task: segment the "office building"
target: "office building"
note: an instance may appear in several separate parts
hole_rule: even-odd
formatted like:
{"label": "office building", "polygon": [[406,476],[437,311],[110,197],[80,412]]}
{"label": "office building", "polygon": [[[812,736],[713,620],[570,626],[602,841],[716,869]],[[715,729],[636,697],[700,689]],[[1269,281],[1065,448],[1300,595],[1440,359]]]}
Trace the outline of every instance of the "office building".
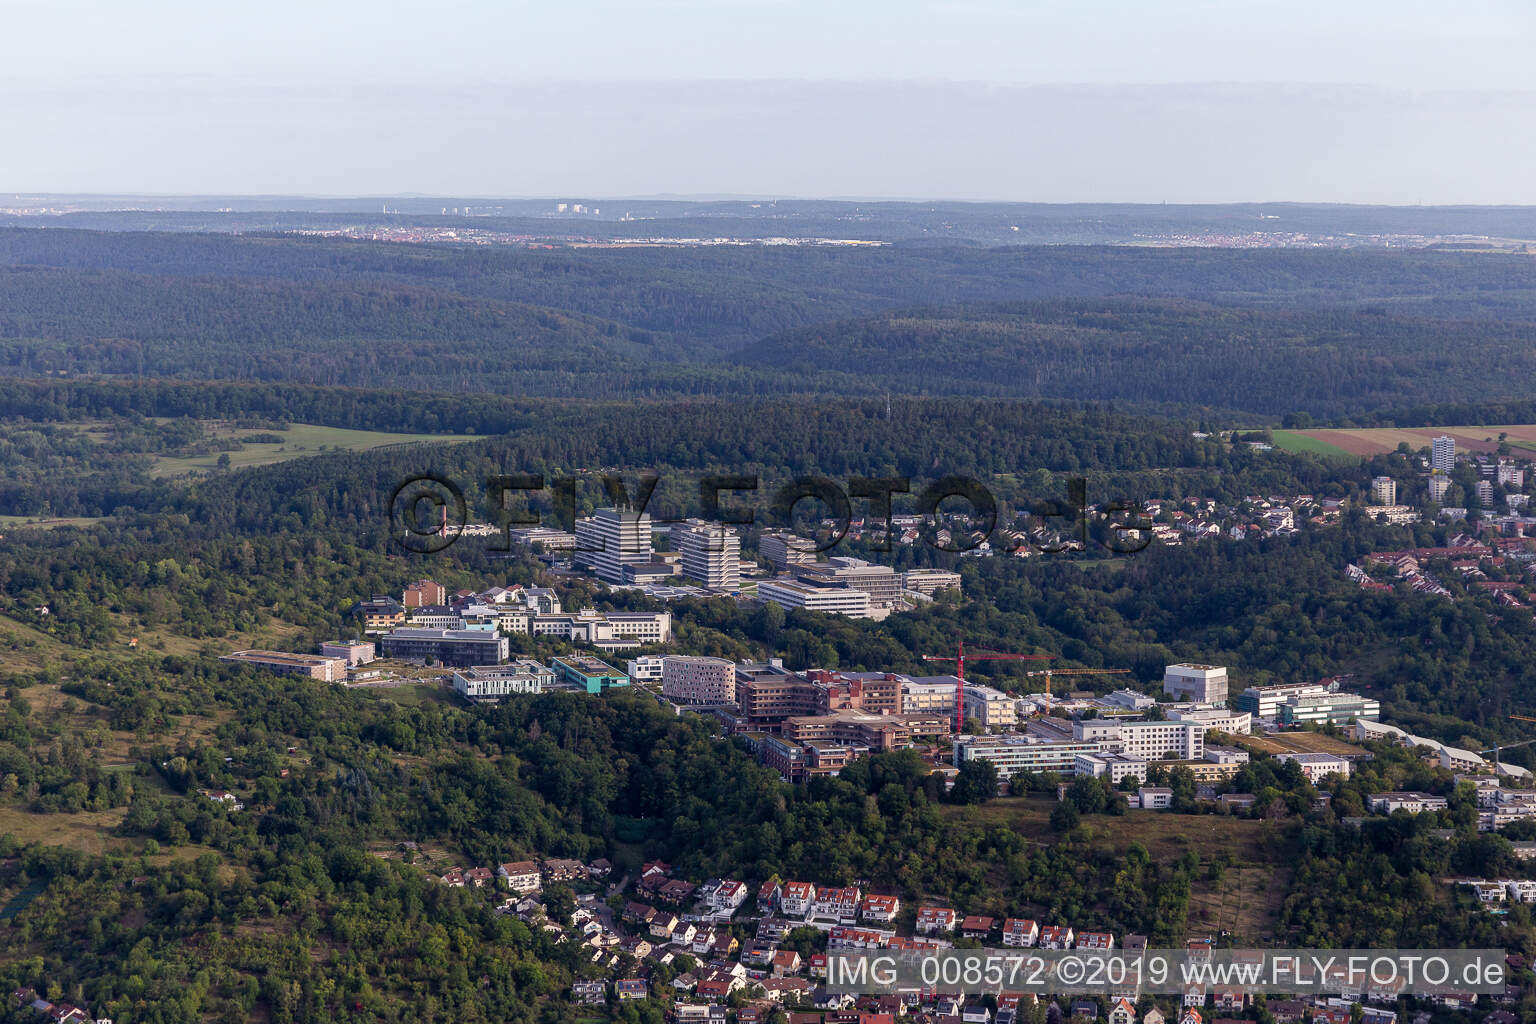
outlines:
{"label": "office building", "polygon": [[800,568],[796,574],[801,581],[816,585],[840,586],[867,593],[872,606],[888,607],[900,597],[903,577],[888,566],[878,565],[854,557],[836,556],[826,562]]}
{"label": "office building", "polygon": [[555,684],[555,677],[552,670],[536,661],[521,659],[504,666],[485,666],[463,669],[454,673],[452,683],[455,690],[470,703],[496,703],[515,695],[539,694]]}
{"label": "office building", "polygon": [[701,520],[690,520],[685,523],[674,525],[670,534],[675,550],[679,553],[681,574],[713,590],[736,591],[740,586],[740,538],[732,529],[719,524],[707,523]]}
{"label": "office building", "polygon": [[664,669],[664,658],[656,655],[645,655],[640,657],[628,660],[625,671],[633,683],[658,683],[662,681]]}
{"label": "office building", "polygon": [[508,659],[510,647],[507,638],[493,631],[481,630],[452,630],[403,627],[381,637],[380,646],[385,657],[430,664],[437,663],[452,667],[466,667],[498,664]]}
{"label": "office building", "polygon": [[375,659],[375,646],[372,642],[358,641],[330,641],[321,643],[321,656],[328,658],[342,658],[349,668],[369,663]]}
{"label": "office building", "polygon": [[1390,506],[1397,504],[1397,483],[1391,476],[1378,476],[1373,478],[1371,485],[1371,499],[1373,504]]}
{"label": "office building", "polygon": [[650,516],[645,513],[637,513],[625,508],[598,509],[593,516],[578,520],[575,525],[577,544],[573,556],[574,564],[591,572],[604,582],[622,584],[630,582],[625,573],[625,566],[649,564],[653,559]]}
{"label": "office building", "polygon": [[1071,775],[1076,773],[1076,760],[1079,755],[1100,755],[1102,751],[1099,742],[1076,740],[1052,741],[1016,734],[994,736],[957,736],[952,740],[953,764],[957,769],[968,761],[986,761],[994,764],[1001,779],[1006,779],[1021,771],[1041,772],[1048,771]]}
{"label": "office building", "polygon": [[221,662],[252,665],[278,674],[306,676],[313,679],[326,682],[340,682],[346,679],[347,662],[344,658],[319,656],[262,650],[248,650],[233,652],[220,658]]}
{"label": "office building", "polygon": [[1316,683],[1294,683],[1265,686],[1251,686],[1237,696],[1234,702],[1237,709],[1259,718],[1275,718],[1279,713],[1280,706],[1293,697],[1326,696],[1330,691],[1326,686]]}
{"label": "office building", "polygon": [[1201,664],[1182,663],[1166,666],[1163,687],[1164,692],[1180,700],[1204,704],[1224,704],[1228,698],[1228,677],[1226,668]]}
{"label": "office building", "polygon": [[1197,723],[1208,732],[1213,731],[1236,735],[1245,735],[1251,733],[1251,713],[1244,711],[1232,711],[1223,706],[1207,708],[1183,708],[1171,709],[1166,712],[1166,718],[1171,721]]}
{"label": "office building", "polygon": [[575,654],[553,658],[550,663],[557,681],[590,694],[601,694],[612,688],[628,686],[630,681],[625,674],[595,658],[585,655]]}
{"label": "office building", "polygon": [[1205,726],[1195,722],[1159,721],[1138,721],[1128,722],[1111,719],[1081,719],[1073,721],[1073,740],[1099,743],[1101,752],[1117,752],[1149,760],[1196,760],[1204,758]]}
{"label": "office building", "polygon": [[1377,700],[1350,693],[1332,693],[1323,695],[1293,696],[1280,706],[1280,721],[1286,725],[1299,725],[1311,723],[1341,725],[1348,724],[1359,719],[1375,721],[1380,719],[1380,706]]}
{"label": "office building", "polygon": [[961,590],[962,580],[959,573],[946,570],[928,568],[930,569],[910,569],[902,574],[902,586],[907,590],[931,596],[942,590],[950,589]]}
{"label": "office building", "polygon": [[733,703],[736,699],[735,667],[732,662],[717,658],[689,656],[667,656],[663,658],[662,695],[680,703],[715,705]]}
{"label": "office building", "polygon": [[830,614],[839,614],[857,618],[871,618],[871,600],[867,593],[838,586],[816,586],[803,581],[777,579],[761,582],[757,589],[758,596],[790,610],[799,609]]}
{"label": "office building", "polygon": [[791,572],[800,567],[812,564],[816,561],[816,544],[814,540],[783,532],[764,533],[759,540],[759,553],[779,572]]}
{"label": "office building", "polygon": [[1456,447],[1454,439],[1447,435],[1440,435],[1432,439],[1431,448],[1431,469],[1448,473],[1454,468],[1456,457]]}

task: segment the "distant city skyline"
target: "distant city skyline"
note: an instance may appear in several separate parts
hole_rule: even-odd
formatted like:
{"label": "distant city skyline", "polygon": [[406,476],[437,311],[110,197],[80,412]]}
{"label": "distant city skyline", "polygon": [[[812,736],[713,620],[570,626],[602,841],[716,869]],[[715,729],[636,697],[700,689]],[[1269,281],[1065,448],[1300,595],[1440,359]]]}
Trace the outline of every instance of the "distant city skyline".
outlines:
{"label": "distant city skyline", "polygon": [[1536,204],[1536,62],[1529,60],[1536,10],[1512,0],[1447,9],[1422,2],[1354,2],[1310,14],[1271,0],[1066,3],[1053,0],[810,4],[807,0],[676,0],[646,5],[587,0],[562,5],[456,0],[424,10],[356,0],[211,9],[182,0],[114,6],[71,0],[0,0],[0,21],[14,45],[0,74],[0,192],[774,196],[1109,202],[1281,201]]}

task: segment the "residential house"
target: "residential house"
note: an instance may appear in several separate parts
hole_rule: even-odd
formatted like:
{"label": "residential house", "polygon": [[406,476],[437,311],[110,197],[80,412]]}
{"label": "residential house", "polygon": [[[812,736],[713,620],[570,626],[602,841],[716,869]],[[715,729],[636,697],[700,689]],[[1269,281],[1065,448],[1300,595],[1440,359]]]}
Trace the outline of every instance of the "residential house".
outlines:
{"label": "residential house", "polygon": [[779,977],[799,973],[803,966],[802,960],[798,952],[793,950],[781,950],[773,954],[771,963],[774,976]]}
{"label": "residential house", "polygon": [[710,908],[717,913],[728,913],[733,912],[745,902],[749,890],[744,882],[733,880],[724,880],[713,890],[710,900]]}
{"label": "residential house", "polygon": [[810,883],[790,881],[784,884],[780,896],[780,910],[783,915],[794,920],[802,920],[809,914],[811,906],[816,896],[816,887]]}
{"label": "residential house", "polygon": [[1078,934],[1074,945],[1076,949],[1108,951],[1114,948],[1114,938],[1111,933],[1103,932],[1084,932]]}
{"label": "residential house", "polygon": [[666,941],[670,941],[673,933],[680,923],[680,918],[674,913],[666,911],[659,911],[652,919],[649,926],[649,933],[654,937]]}
{"label": "residential house", "polygon": [[760,915],[772,914],[778,905],[781,891],[781,885],[775,877],[765,882],[760,886],[757,896],[757,908]]}
{"label": "residential house", "polygon": [[615,982],[615,992],[620,1001],[647,999],[649,995],[648,984],[644,979],[636,978],[620,979]]}
{"label": "residential house", "polygon": [[861,897],[860,890],[856,887],[818,887],[810,911],[810,917],[852,924],[856,921]]}
{"label": "residential house", "polygon": [[1107,1024],[1136,1024],[1136,1016],[1133,1004],[1128,999],[1122,998],[1116,1001],[1107,1014]]}
{"label": "residential house", "polygon": [[987,916],[968,915],[963,920],[960,927],[963,938],[983,940],[990,936],[994,923],[994,919]]}
{"label": "residential house", "polygon": [[951,908],[926,906],[919,909],[915,921],[915,931],[920,934],[931,935],[952,932],[957,924],[957,913]]}
{"label": "residential house", "polygon": [[469,869],[465,872],[466,881],[473,887],[482,888],[492,884],[497,876],[488,868],[481,866],[476,866]]}
{"label": "residential house", "polygon": [[1002,931],[1002,941],[1004,946],[1011,947],[1032,947],[1036,942],[1039,935],[1039,929],[1037,923],[1031,919],[1007,918],[1004,923]]}
{"label": "residential house", "polygon": [[496,874],[506,887],[516,892],[528,892],[537,891],[541,885],[541,877],[537,864],[533,861],[507,862],[499,865]]}
{"label": "residential house", "polygon": [[558,882],[574,880],[584,880],[588,878],[588,871],[587,866],[578,860],[570,859],[547,859],[542,862],[543,877],[549,882]]}
{"label": "residential house", "polygon": [[896,896],[873,894],[867,894],[860,905],[860,916],[862,920],[874,922],[890,922],[895,920],[899,913],[901,906],[900,901]]}
{"label": "residential house", "polygon": [[1039,948],[1058,950],[1071,949],[1075,938],[1075,934],[1071,926],[1049,925],[1040,929],[1038,942]]}
{"label": "residential house", "polygon": [[571,993],[571,1002],[581,1005],[597,1005],[606,1001],[606,987],[602,981],[577,981],[572,984]]}

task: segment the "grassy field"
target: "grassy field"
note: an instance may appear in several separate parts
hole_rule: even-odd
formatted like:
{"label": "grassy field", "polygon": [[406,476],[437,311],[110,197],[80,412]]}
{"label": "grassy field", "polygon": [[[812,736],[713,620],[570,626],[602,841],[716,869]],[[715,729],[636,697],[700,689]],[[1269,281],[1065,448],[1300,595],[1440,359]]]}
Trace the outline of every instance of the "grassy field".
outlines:
{"label": "grassy field", "polygon": [[1356,461],[1359,457],[1336,445],[1301,432],[1289,430],[1273,430],[1274,444],[1284,451],[1295,453],[1311,453],[1325,459],[1341,461]]}
{"label": "grassy field", "polygon": [[1320,753],[1338,756],[1359,756],[1368,753],[1365,749],[1332,736],[1313,732],[1300,731],[1288,733],[1279,733],[1269,736],[1247,736],[1235,737],[1235,741],[1242,746],[1271,755],[1287,753]]}
{"label": "grassy field", "polygon": [[[292,424],[284,431],[257,429],[238,429],[210,423],[208,427],[211,438],[239,439],[255,435],[279,433],[285,438],[282,443],[244,443],[239,450],[228,452],[230,468],[266,465],[334,450],[360,451],[400,444],[432,442],[458,442],[478,439],[472,435],[405,434],[355,430],[306,424]],[[185,458],[159,457],[151,471],[155,477],[174,477],[197,471],[207,471],[217,468],[219,454]]]}
{"label": "grassy field", "polygon": [[1454,438],[1459,451],[1490,453],[1497,449],[1501,437],[1511,448],[1529,451],[1536,450],[1536,424],[1504,424],[1431,427],[1276,430],[1274,434],[1276,444],[1284,450],[1298,452],[1314,452],[1325,458],[1358,458],[1391,452],[1404,442],[1414,451],[1429,447],[1433,437],[1444,434]]}
{"label": "grassy field", "polygon": [[80,517],[71,517],[59,518],[0,515],[0,530],[9,527],[23,527],[43,529],[52,529],[71,526],[80,527],[94,526],[106,521],[106,518]]}

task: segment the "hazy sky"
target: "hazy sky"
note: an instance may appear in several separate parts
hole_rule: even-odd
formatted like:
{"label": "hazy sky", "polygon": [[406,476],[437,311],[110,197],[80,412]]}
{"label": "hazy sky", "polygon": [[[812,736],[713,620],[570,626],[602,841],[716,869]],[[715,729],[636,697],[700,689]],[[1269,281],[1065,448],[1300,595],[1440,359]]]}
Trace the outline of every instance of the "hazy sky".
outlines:
{"label": "hazy sky", "polygon": [[1269,0],[653,0],[649,2],[481,0],[410,4],[380,0],[276,0],[240,5],[177,1],[0,0],[0,191],[80,191],[569,194],[719,193],[1071,200],[1330,200],[1404,202],[1536,202],[1536,6],[1526,0],[1277,2]]}

